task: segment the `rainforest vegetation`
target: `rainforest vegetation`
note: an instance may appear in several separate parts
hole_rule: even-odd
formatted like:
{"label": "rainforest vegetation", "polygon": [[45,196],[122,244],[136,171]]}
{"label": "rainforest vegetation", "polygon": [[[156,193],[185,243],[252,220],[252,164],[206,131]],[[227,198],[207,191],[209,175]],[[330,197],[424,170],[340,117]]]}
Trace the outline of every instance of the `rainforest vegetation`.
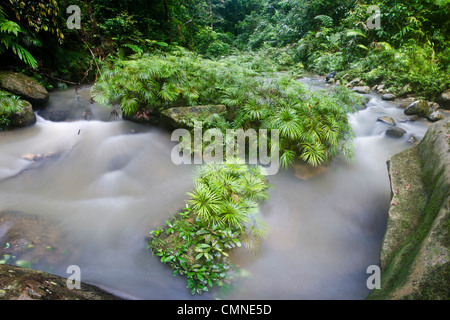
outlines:
{"label": "rainforest vegetation", "polygon": [[[221,130],[243,128],[279,130],[280,164],[285,168],[292,166],[297,159],[314,166],[324,165],[340,154],[351,160],[352,131],[346,115],[363,102],[344,86],[331,87],[328,93],[307,91],[296,79],[308,71],[322,76],[334,71],[337,79],[343,85],[358,77],[367,86],[384,84],[397,96],[411,94],[434,102],[449,86],[450,62],[449,36],[450,32],[450,1],[446,0],[357,0],[97,0],[6,0],[0,6],[0,69],[19,72],[32,77],[49,90],[64,90],[69,87],[92,86],[93,101],[114,107],[113,113],[131,117],[150,111],[150,117],[159,118],[164,110],[174,107],[222,104],[234,112],[188,121],[187,126],[193,128],[194,120],[202,120],[206,127]],[[175,274],[184,274],[193,293],[200,293],[215,285],[222,285],[226,272],[230,269],[229,250],[244,245],[253,251],[267,234],[267,229],[257,213],[258,202],[267,198],[268,183],[258,168],[232,162],[219,165],[208,165],[200,168],[185,208],[164,226],[152,231],[148,246],[163,262],[171,265]],[[21,108],[20,98],[0,90],[0,129],[7,129],[10,115]],[[80,28],[68,28],[67,20],[75,13],[66,9],[74,5],[80,7]]]}

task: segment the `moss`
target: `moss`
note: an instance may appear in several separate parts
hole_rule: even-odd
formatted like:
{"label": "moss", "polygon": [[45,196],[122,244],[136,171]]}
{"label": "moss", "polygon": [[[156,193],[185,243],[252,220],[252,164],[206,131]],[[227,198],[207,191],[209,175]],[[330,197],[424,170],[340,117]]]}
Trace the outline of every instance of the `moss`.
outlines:
{"label": "moss", "polygon": [[407,298],[417,300],[450,300],[450,261],[443,264],[439,264],[435,266],[430,268],[429,270],[424,276],[420,283],[418,290],[404,298]]}

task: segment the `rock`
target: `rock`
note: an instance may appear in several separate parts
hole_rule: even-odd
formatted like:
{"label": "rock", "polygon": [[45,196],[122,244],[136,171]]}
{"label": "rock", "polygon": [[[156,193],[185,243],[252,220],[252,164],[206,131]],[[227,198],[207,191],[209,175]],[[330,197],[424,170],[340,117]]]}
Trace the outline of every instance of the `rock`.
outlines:
{"label": "rock", "polygon": [[396,122],[390,117],[386,116],[382,116],[377,119],[377,121],[380,121],[390,125],[395,126],[396,124]]}
{"label": "rock", "polygon": [[301,162],[303,163],[297,163],[294,165],[295,175],[298,178],[302,180],[307,180],[319,175],[323,174],[327,169],[327,167],[326,166],[322,166],[314,167],[306,163]]}
{"label": "rock", "polygon": [[446,110],[450,110],[450,89],[448,89],[441,94],[436,101],[438,102],[441,107],[441,108]]}
{"label": "rock", "polygon": [[390,93],[385,93],[387,94],[383,94],[382,97],[383,100],[391,101],[396,99],[396,96],[395,95]]}
{"label": "rock", "polygon": [[366,94],[370,92],[370,87],[366,86],[355,86],[357,87],[353,87],[353,91],[355,91],[362,94]]}
{"label": "rock", "polygon": [[22,111],[17,112],[11,115],[10,118],[11,122],[10,124],[12,127],[21,128],[25,127],[30,126],[36,123],[36,116],[33,110],[31,103],[25,100],[22,100]]}
{"label": "rock", "polygon": [[399,122],[404,122],[402,123],[410,121],[412,122],[416,121],[420,119],[419,116],[415,115],[408,117],[406,117],[399,119]]}
{"label": "rock", "polygon": [[179,107],[171,108],[163,111],[161,115],[161,122],[163,126],[169,129],[185,128],[189,128],[189,123],[193,117],[194,117],[200,120],[214,114],[219,114],[227,112],[227,107],[224,105],[199,105],[201,106]]}
{"label": "rock", "polygon": [[403,137],[406,132],[404,129],[397,127],[392,127],[386,130],[386,135],[391,136],[389,137],[399,138]]}
{"label": "rock", "polygon": [[68,237],[55,225],[48,220],[35,216],[13,211],[0,212],[0,244],[8,244],[8,246],[0,246],[0,258],[7,256],[6,263],[22,266],[42,267],[49,265],[54,265],[70,259],[76,259],[79,255],[79,249],[73,245]]}
{"label": "rock", "polygon": [[450,154],[449,150],[450,120],[446,119],[431,125],[421,142],[417,145],[391,157],[388,163],[388,170],[390,181],[392,198],[387,221],[387,227],[382,243],[380,255],[380,264],[382,277],[380,290],[373,290],[367,299],[398,300],[406,299],[419,300],[449,300],[450,284],[448,277],[450,270],[450,258],[448,226],[450,219],[450,210],[448,209],[450,184]]}
{"label": "rock", "polygon": [[66,121],[68,115],[68,111],[56,110],[50,110],[44,109],[38,111],[38,115],[42,117],[43,119],[55,122],[59,122]]}
{"label": "rock", "polygon": [[357,78],[353,79],[353,80],[349,82],[349,85],[353,86],[358,84],[362,81],[361,80],[360,78]]}
{"label": "rock", "polygon": [[411,136],[408,140],[409,143],[416,144],[417,142],[417,138],[415,136]]}
{"label": "rock", "polygon": [[404,112],[406,115],[410,115],[425,116],[429,111],[429,106],[427,102],[423,100],[418,100],[409,105],[404,111]]}
{"label": "rock", "polygon": [[430,110],[430,112],[429,112],[425,115],[428,120],[433,122],[441,120],[445,118],[445,115],[439,110]]}
{"label": "rock", "polygon": [[385,84],[382,84],[378,85],[377,89],[378,91],[383,90],[384,90],[385,86]]}
{"label": "rock", "polygon": [[407,101],[401,103],[396,107],[400,109],[406,109],[410,104],[411,106],[411,102]]}
{"label": "rock", "polygon": [[335,77],[336,73],[335,71],[331,72],[326,76],[326,81],[328,82]]}
{"label": "rock", "polygon": [[30,102],[34,109],[38,109],[44,106],[47,102],[49,98],[49,94],[45,88],[32,78],[20,73],[13,72],[9,71],[0,71],[0,87],[7,91],[11,92],[12,94],[20,96],[21,98]]}
{"label": "rock", "polygon": [[124,300],[95,286],[83,283],[80,284],[81,289],[69,289],[67,285],[67,279],[59,276],[53,275],[43,272],[16,266],[0,264],[0,299],[7,300]]}

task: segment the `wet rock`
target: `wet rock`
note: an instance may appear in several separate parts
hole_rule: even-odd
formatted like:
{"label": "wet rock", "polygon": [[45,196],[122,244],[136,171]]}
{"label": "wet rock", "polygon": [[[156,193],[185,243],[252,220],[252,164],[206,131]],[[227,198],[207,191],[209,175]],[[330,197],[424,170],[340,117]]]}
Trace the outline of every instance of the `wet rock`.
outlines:
{"label": "wet rock", "polygon": [[188,123],[190,119],[194,118],[200,119],[215,114],[227,113],[227,107],[224,105],[199,105],[201,106],[181,107],[177,107],[168,109],[163,111],[161,117],[161,122],[164,127],[171,129],[184,128],[188,128]]}
{"label": "wet rock", "polygon": [[329,82],[330,82],[331,79],[334,79],[335,75],[336,77],[336,72],[334,71],[332,72],[330,72],[326,77],[326,81]]}
{"label": "wet rock", "polygon": [[417,142],[417,138],[415,136],[411,136],[408,140],[408,142],[412,144],[416,144]]}
{"label": "wet rock", "polygon": [[441,107],[441,108],[446,110],[450,110],[450,89],[449,89],[445,91],[438,97],[437,102]]}
{"label": "wet rock", "polygon": [[387,116],[383,116],[381,117],[380,117],[376,120],[393,126],[397,125],[396,124],[396,122],[391,117]]}
{"label": "wet rock", "polygon": [[71,245],[70,239],[55,225],[43,218],[14,211],[9,211],[5,212],[0,212],[0,257],[1,263],[29,267],[54,265],[63,261],[69,258],[75,258],[79,255],[79,250]]}
{"label": "wet rock", "polygon": [[7,91],[19,96],[23,99],[29,101],[33,107],[33,109],[38,109],[42,107],[47,103],[49,98],[49,94],[45,88],[32,78],[27,76],[23,74],[10,71],[0,71],[0,87]]}
{"label": "wet rock", "polygon": [[20,158],[33,162],[35,162],[50,158],[53,158],[57,156],[57,154],[52,152],[48,152],[50,153],[40,154],[25,154]]}
{"label": "wet rock", "polygon": [[384,94],[382,95],[382,99],[387,101],[391,101],[396,99],[396,95],[389,93]]}
{"label": "wet rock", "polygon": [[361,81],[361,79],[360,78],[356,78],[354,79],[348,83],[350,84],[348,85],[354,86],[360,83]]}
{"label": "wet rock", "polygon": [[430,110],[427,101],[421,100],[417,101],[416,101],[409,105],[404,111],[405,114],[408,115],[416,115],[420,117],[421,116],[425,116],[429,111]]}
{"label": "wet rock", "polygon": [[436,111],[430,110],[431,111],[426,114],[426,118],[430,121],[435,122],[441,120],[445,118],[445,115],[439,110],[434,110]]}
{"label": "wet rock", "polygon": [[[421,142],[417,145],[391,157],[388,163],[388,168],[392,199],[385,233],[380,254],[380,264],[381,270],[391,270],[385,273],[384,283],[393,284],[388,286],[381,285],[381,290],[374,290],[368,299],[398,300],[405,299],[413,299],[444,300],[449,299],[450,285],[448,278],[450,255],[448,237],[448,224],[450,220],[450,211],[448,210],[450,182],[450,155],[449,148],[450,120],[443,120],[431,125]],[[401,273],[407,269],[407,273]]]}
{"label": "wet rock", "polygon": [[67,285],[67,279],[54,275],[43,272],[10,265],[0,265],[0,299],[7,300],[122,300],[122,298],[113,295],[95,286],[83,283],[80,284],[81,289],[70,289]]}
{"label": "wet rock", "polygon": [[68,111],[56,110],[51,110],[43,109],[38,112],[38,115],[42,117],[43,119],[55,122],[61,122],[66,121],[66,120],[68,116]]}
{"label": "wet rock", "polygon": [[370,91],[370,87],[366,86],[355,86],[357,87],[353,87],[353,91],[354,91],[358,93],[364,94],[368,94]]}
{"label": "wet rock", "polygon": [[409,101],[404,101],[406,102],[401,102],[398,106],[397,104],[397,108],[402,109],[406,109],[410,104],[411,106],[411,102]]}
{"label": "wet rock", "polygon": [[30,126],[36,123],[36,117],[32,107],[31,103],[25,100],[22,100],[22,110],[11,115],[10,120],[11,118],[11,125],[12,127],[21,128]]}
{"label": "wet rock", "polygon": [[324,166],[314,167],[306,163],[297,163],[294,165],[295,175],[296,177],[302,180],[308,180],[312,178],[320,175],[324,173],[327,169],[328,168]]}
{"label": "wet rock", "polygon": [[392,127],[386,130],[386,135],[392,137],[396,138],[400,138],[403,137],[406,132],[404,129],[397,127]]}

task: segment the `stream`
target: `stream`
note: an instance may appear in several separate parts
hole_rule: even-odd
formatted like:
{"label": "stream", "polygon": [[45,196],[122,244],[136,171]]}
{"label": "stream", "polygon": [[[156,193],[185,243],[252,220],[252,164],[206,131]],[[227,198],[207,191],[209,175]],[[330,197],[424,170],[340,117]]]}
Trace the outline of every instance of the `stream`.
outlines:
{"label": "stream", "polygon": [[[52,92],[46,111],[63,116],[65,121],[46,120],[38,114],[35,126],[0,134],[0,211],[35,216],[50,222],[59,232],[58,236],[42,235],[36,236],[34,247],[41,243],[49,250],[43,253],[31,248],[27,257],[33,268],[65,277],[68,265],[78,265],[81,271],[81,281],[92,284],[127,299],[355,299],[364,299],[370,292],[366,285],[368,266],[379,264],[379,256],[390,200],[390,188],[386,162],[390,156],[413,146],[408,140],[412,134],[420,142],[430,124],[426,121],[400,122],[404,111],[395,107],[399,103],[383,101],[377,94],[368,94],[367,108],[348,115],[355,134],[355,160],[349,163],[337,158],[321,174],[305,180],[297,178],[295,169],[279,171],[277,175],[268,177],[271,184],[270,199],[260,205],[261,213],[270,228],[270,234],[255,255],[242,248],[232,252],[232,261],[238,267],[240,279],[227,290],[215,289],[201,295],[192,296],[186,286],[186,278],[172,275],[172,271],[147,249],[145,238],[151,230],[161,225],[181,208],[192,186],[192,166],[177,166],[171,163],[170,156],[174,143],[170,141],[170,133],[156,127],[148,127],[119,119],[109,119],[110,109],[93,104],[88,122],[82,116],[90,104],[90,88]],[[381,116],[390,116],[408,133],[400,139],[384,136],[388,125],[376,120]],[[325,82],[307,77],[301,81],[315,89],[324,88]],[[7,228],[0,226],[0,245]]]}

